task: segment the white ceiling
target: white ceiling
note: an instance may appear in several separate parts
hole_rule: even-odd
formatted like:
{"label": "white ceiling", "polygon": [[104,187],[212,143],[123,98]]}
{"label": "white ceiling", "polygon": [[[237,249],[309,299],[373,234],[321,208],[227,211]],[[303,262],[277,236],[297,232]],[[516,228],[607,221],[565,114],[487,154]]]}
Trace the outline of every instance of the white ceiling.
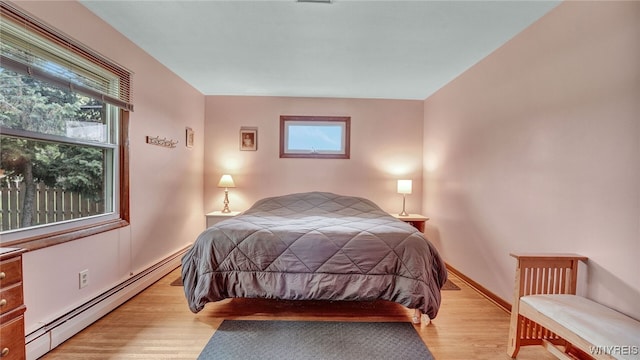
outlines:
{"label": "white ceiling", "polygon": [[84,0],[84,5],[205,95],[244,95],[407,99],[424,99],[499,47],[556,6],[560,1],[391,1],[335,0],[330,4],[297,2],[293,0],[232,1],[108,1]]}

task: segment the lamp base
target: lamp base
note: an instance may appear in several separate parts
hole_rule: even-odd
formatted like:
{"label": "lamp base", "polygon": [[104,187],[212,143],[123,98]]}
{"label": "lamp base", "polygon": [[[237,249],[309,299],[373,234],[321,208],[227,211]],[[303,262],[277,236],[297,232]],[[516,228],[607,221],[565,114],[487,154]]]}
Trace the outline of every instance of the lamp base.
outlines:
{"label": "lamp base", "polygon": [[228,193],[228,189],[226,187],[225,189],[225,193],[224,202],[223,200],[224,205],[223,209],[220,211],[223,213],[229,213],[231,212],[228,205],[229,205]]}
{"label": "lamp base", "polygon": [[402,212],[398,215],[401,216],[409,216],[409,215],[405,210],[406,194],[403,194],[403,203]]}

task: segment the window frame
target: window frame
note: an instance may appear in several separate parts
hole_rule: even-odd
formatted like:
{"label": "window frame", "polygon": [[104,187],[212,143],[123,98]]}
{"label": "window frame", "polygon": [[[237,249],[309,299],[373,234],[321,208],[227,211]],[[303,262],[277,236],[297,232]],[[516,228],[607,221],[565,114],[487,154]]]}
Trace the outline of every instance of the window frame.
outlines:
{"label": "window frame", "polygon": [[[351,118],[346,116],[296,116],[282,115],[280,118],[280,158],[304,158],[327,159],[350,159],[350,126]],[[311,126],[329,126],[334,127],[337,123],[342,127],[341,142],[342,148],[338,151],[325,151],[291,149],[287,148],[289,137],[289,126],[297,125],[307,123]]]}

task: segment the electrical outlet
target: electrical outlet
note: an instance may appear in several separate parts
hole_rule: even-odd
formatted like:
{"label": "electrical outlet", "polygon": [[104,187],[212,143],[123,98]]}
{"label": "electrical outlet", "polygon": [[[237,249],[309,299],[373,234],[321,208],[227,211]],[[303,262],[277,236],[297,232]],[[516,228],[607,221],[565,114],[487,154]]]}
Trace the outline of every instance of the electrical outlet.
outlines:
{"label": "electrical outlet", "polygon": [[79,272],[79,288],[81,289],[87,286],[89,282],[89,271],[90,270],[86,269]]}

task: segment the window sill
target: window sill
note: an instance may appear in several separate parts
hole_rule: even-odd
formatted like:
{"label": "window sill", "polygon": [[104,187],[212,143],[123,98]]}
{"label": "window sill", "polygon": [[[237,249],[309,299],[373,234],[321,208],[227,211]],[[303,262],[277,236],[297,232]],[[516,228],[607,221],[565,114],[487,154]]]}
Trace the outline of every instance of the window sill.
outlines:
{"label": "window sill", "polygon": [[75,240],[124,227],[130,225],[127,221],[120,219],[114,219],[116,220],[111,220],[56,232],[1,243],[1,247],[18,247],[30,251],[56,245]]}

